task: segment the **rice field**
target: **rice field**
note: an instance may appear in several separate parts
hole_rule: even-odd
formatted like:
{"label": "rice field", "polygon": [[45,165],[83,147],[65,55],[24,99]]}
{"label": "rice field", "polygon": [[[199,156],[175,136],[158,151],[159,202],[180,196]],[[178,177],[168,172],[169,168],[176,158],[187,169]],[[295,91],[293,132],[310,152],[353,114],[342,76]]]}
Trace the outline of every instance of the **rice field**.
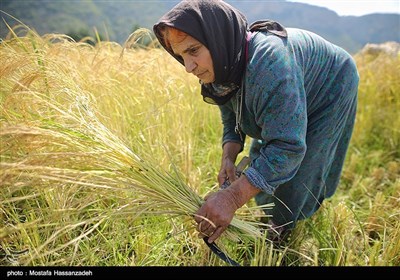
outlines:
{"label": "rice field", "polygon": [[[148,30],[138,29],[122,46],[112,42],[98,42],[94,47],[86,41],[75,42],[64,35],[48,34],[41,37],[25,27],[14,28],[0,46],[0,265],[7,266],[227,266],[197,236],[193,216],[207,193],[218,189],[216,178],[220,162],[222,128],[218,108],[204,103],[200,97],[198,80],[186,73],[184,68],[155,44],[145,49],[135,43],[143,36],[148,36]],[[218,246],[234,260],[246,266],[400,266],[400,76],[400,57],[355,55],[361,77],[357,120],[341,183],[335,196],[324,203],[319,211],[310,219],[299,223],[287,247],[277,248],[265,240],[259,220],[262,212],[252,201],[238,212],[229,228],[217,242]]]}

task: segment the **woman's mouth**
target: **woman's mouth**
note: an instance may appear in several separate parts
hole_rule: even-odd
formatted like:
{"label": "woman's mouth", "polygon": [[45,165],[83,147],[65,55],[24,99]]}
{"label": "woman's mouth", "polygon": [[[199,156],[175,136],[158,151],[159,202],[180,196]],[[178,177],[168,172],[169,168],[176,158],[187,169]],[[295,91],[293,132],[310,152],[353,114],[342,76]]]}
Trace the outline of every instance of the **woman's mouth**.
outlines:
{"label": "woman's mouth", "polygon": [[204,73],[205,75],[207,71],[205,71],[201,73],[196,75],[200,80],[202,75],[203,77]]}

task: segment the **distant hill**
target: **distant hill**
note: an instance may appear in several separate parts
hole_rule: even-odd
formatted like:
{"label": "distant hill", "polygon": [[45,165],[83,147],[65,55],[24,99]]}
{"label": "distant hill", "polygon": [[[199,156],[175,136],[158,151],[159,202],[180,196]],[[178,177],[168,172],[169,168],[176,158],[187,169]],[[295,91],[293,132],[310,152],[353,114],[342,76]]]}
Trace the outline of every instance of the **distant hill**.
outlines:
{"label": "distant hill", "polygon": [[387,41],[393,41],[400,42],[400,14],[372,14],[358,17],[354,16],[340,16],[335,12],[325,8],[306,4],[289,2],[283,1],[279,2],[275,1],[261,2],[256,1],[246,4],[242,1],[228,1],[245,13],[250,22],[260,19],[265,18],[277,20],[286,27],[295,27],[307,29],[316,33],[344,48],[350,52],[354,53],[361,49],[366,43],[383,43]]}
{"label": "distant hill", "polygon": [[[94,27],[103,39],[114,41],[123,44],[132,32],[139,27],[151,28],[154,23],[166,12],[180,1],[167,0],[149,1],[124,1],[84,0],[64,1],[34,0],[0,0],[0,14],[3,19],[0,23],[0,37],[4,39],[9,31],[3,21],[13,26],[17,23],[7,13],[19,20],[42,35],[46,33],[61,33],[66,34],[86,32],[94,36]],[[227,2],[236,7],[244,13],[248,19],[249,23],[261,19],[273,19],[288,27],[296,27],[310,30],[343,47],[351,53],[355,53],[368,43],[382,43],[388,41],[400,42],[400,14],[372,14],[360,17],[350,16],[339,16],[334,12],[325,8],[305,4],[283,1],[241,1],[237,0]]]}

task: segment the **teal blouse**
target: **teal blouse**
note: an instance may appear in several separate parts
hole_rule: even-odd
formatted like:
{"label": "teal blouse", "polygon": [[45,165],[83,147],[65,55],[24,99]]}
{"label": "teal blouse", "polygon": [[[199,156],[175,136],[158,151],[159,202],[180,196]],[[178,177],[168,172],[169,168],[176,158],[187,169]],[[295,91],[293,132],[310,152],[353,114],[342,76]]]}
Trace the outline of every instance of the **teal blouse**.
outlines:
{"label": "teal blouse", "polygon": [[[353,128],[355,115],[358,83],[359,77],[353,58],[346,51],[311,32],[287,27],[288,37],[282,38],[267,32],[254,32],[248,44],[248,60],[244,82],[242,116],[240,123],[243,134],[254,139],[251,154],[251,165],[244,172],[250,183],[267,194],[273,194],[278,187],[284,184],[304,184],[315,190],[314,194],[321,200],[333,194],[337,186]],[[231,141],[243,144],[245,139],[235,133],[237,98],[233,97],[229,102],[220,107],[223,126],[222,144]],[[319,191],[322,187],[324,192]]]}

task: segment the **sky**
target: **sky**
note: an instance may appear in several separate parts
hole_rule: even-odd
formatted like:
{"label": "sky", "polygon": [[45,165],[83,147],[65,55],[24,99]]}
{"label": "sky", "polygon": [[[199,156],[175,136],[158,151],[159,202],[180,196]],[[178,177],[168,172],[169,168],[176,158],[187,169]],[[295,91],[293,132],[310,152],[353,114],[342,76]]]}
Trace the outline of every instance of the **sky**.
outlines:
{"label": "sky", "polygon": [[373,13],[395,13],[400,14],[400,0],[337,0],[288,0],[291,2],[299,2],[308,4],[318,6],[324,7],[334,11],[340,16],[346,16],[350,15],[355,16],[360,16]]}

